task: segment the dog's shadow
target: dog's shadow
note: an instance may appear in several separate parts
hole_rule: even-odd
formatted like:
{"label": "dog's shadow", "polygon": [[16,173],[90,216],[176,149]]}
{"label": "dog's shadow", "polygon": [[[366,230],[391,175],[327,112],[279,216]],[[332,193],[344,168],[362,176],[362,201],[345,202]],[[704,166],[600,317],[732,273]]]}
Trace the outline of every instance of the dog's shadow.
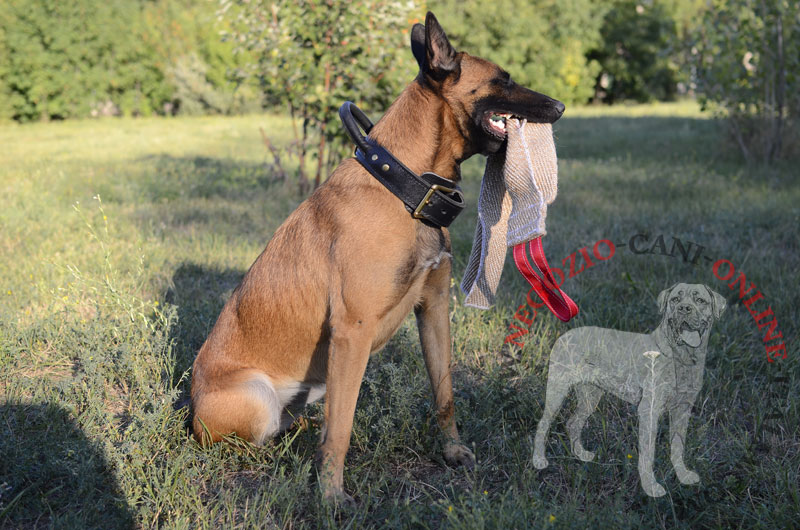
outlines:
{"label": "dog's shadow", "polygon": [[90,441],[75,422],[70,412],[56,404],[28,403],[9,401],[0,405],[0,528],[58,527],[71,528],[130,528],[134,526],[133,514],[117,481],[112,467],[107,463],[101,448]]}
{"label": "dog's shadow", "polygon": [[[178,320],[171,330],[171,338],[173,342],[176,359],[173,375],[173,382],[177,384],[192,364],[196,355],[212,328],[225,303],[246,272],[238,269],[219,269],[185,261],[176,269],[164,296],[166,302],[176,306]],[[181,386],[182,393],[175,407],[181,407],[188,404],[189,379],[185,379]]]}

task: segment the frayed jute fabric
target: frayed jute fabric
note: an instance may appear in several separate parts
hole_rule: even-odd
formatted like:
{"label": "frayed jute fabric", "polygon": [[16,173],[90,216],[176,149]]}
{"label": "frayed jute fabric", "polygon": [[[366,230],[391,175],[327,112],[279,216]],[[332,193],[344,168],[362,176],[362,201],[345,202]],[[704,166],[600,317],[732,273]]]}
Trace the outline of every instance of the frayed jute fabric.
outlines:
{"label": "frayed jute fabric", "polygon": [[547,205],[553,202],[557,193],[557,160],[551,124],[528,123],[509,118],[506,123],[507,143],[505,152],[488,156],[478,203],[478,220],[472,250],[461,286],[462,291],[466,294],[465,305],[483,309],[489,309],[494,303],[508,248],[531,240],[546,234],[545,225]]}

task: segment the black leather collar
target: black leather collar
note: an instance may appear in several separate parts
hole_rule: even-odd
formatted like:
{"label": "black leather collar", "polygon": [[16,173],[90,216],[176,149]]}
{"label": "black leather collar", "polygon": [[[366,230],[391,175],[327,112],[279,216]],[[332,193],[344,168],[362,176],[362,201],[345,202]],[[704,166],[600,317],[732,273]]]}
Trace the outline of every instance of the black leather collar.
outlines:
{"label": "black leather collar", "polygon": [[372,175],[405,204],[412,217],[439,227],[448,227],[465,206],[462,192],[455,183],[431,172],[426,172],[419,176],[405,166],[388,151],[373,140],[361,134],[361,128],[368,134],[374,125],[360,109],[348,101],[340,107],[339,114],[346,130],[356,146],[355,157]]}

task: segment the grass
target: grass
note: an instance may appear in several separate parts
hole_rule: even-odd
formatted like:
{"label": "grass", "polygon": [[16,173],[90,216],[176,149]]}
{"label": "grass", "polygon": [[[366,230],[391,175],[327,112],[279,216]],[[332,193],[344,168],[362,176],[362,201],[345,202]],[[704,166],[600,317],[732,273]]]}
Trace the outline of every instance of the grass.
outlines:
{"label": "grass", "polygon": [[[310,427],[293,430],[261,449],[239,442],[202,449],[186,436],[186,410],[176,406],[188,390],[191,362],[226,299],[279,224],[300,201],[292,188],[271,181],[258,128],[263,127],[278,146],[290,137],[290,121],[278,116],[90,121],[0,127],[0,190],[5,200],[0,216],[0,527],[410,527],[433,528],[612,527],[800,527],[800,421],[796,338],[800,319],[800,189],[794,160],[772,168],[742,165],[715,121],[704,119],[690,101],[672,105],[571,109],[556,128],[560,165],[560,194],[549,210],[546,249],[552,265],[603,238],[621,244],[640,233],[702,244],[705,256],[728,260],[756,285],[775,314],[790,354],[784,362],[768,364],[760,331],[734,291],[716,277],[705,260],[694,266],[658,253],[637,254],[619,245],[614,256],[566,280],[565,287],[581,307],[581,315],[567,325],[539,312],[518,352],[503,345],[515,312],[525,301],[525,283],[508,263],[495,309],[484,312],[463,307],[457,287],[453,289],[454,382],[460,431],[479,459],[474,472],[448,468],[443,462],[415,326],[411,318],[369,366],[361,391],[345,476],[346,489],[358,500],[358,509],[346,512],[320,503],[312,461],[322,421],[321,406],[309,408]],[[659,322],[655,300],[661,290],[678,281],[705,283],[728,299],[729,305],[712,334],[703,388],[690,423],[686,460],[701,476],[701,485],[680,486],[669,463],[665,420],[657,446],[655,471],[669,495],[653,500],[642,493],[637,474],[637,420],[632,407],[606,396],[584,431],[584,446],[598,453],[594,463],[579,462],[569,451],[564,422],[573,405],[569,400],[553,425],[546,450],[551,466],[540,472],[531,465],[532,435],[542,410],[549,352],[556,338],[572,326],[594,325],[647,333]],[[452,227],[456,279],[460,281],[472,241],[482,160],[465,163],[463,185],[471,207]]]}

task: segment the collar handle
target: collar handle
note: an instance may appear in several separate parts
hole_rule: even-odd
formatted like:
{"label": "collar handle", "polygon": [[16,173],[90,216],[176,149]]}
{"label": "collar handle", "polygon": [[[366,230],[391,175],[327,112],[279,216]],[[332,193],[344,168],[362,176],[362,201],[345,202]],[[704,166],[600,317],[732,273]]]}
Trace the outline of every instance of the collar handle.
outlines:
{"label": "collar handle", "polygon": [[351,139],[362,152],[367,152],[369,148],[364,137],[361,133],[362,128],[367,135],[372,130],[373,124],[365,114],[352,102],[347,101],[339,108],[339,115],[347,132]]}

